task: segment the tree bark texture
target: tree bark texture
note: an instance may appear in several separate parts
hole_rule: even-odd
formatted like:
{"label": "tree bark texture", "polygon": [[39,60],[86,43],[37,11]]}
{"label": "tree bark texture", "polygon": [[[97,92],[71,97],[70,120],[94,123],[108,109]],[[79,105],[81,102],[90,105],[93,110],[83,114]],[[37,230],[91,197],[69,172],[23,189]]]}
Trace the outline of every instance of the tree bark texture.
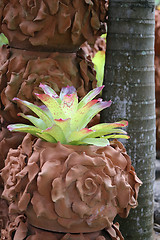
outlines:
{"label": "tree bark texture", "polygon": [[123,220],[119,219],[121,230],[126,240],[151,240],[153,228],[153,185],[154,179],[155,149],[155,94],[154,71],[154,27],[155,23],[154,8],[154,0],[110,0],[109,7],[108,32],[107,39],[106,64],[104,81],[105,87],[103,94],[103,98],[107,100],[111,99],[113,102],[111,107],[103,111],[100,118],[104,122],[110,122],[117,121],[121,119],[126,119],[129,123],[127,131],[131,138],[125,144],[128,154],[130,155],[138,176],[143,182],[138,199],[139,205],[136,209],[131,211],[128,218]]}

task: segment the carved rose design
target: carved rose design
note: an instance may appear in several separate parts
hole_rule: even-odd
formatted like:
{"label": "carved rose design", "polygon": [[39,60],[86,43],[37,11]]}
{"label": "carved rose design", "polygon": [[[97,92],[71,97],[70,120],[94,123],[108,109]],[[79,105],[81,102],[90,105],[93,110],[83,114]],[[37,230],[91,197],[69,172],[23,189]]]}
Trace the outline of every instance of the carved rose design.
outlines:
{"label": "carved rose design", "polygon": [[76,49],[87,39],[89,43],[93,44],[97,35],[101,34],[104,23],[106,20],[106,8],[107,0],[101,0],[84,1],[74,0],[56,0],[52,1],[48,0],[15,0],[13,4],[11,0],[5,3],[7,4],[1,4],[0,17],[1,15],[2,30],[8,38],[11,45],[12,46],[20,48],[30,49],[34,48],[39,50],[39,46],[44,49],[51,49],[55,50],[60,49],[66,49],[66,51],[72,51]]}
{"label": "carved rose design", "polygon": [[1,110],[0,113],[4,119],[8,122],[24,122],[24,120],[16,115],[20,112],[29,113],[27,108],[21,105],[17,105],[13,100],[14,97],[18,97],[24,100],[26,100],[38,105],[42,104],[39,102],[34,94],[36,92],[40,92],[39,83],[46,83],[58,93],[59,93],[62,87],[66,87],[67,85],[74,86],[77,90],[79,98],[85,97],[86,93],[93,89],[96,85],[97,81],[96,82],[95,72],[91,60],[85,57],[84,53],[78,52],[77,55],[74,53],[67,54],[59,53],[40,53],[36,54],[32,52],[28,52],[27,51],[28,55],[24,52],[20,50],[11,50],[4,45],[0,52],[2,55],[0,53],[0,88],[1,92],[0,97]]}
{"label": "carved rose design", "polygon": [[28,221],[34,226],[48,230],[74,233],[85,232],[92,232],[100,230],[105,227],[109,230],[116,215],[119,214],[123,217],[127,216],[130,209],[137,206],[138,190],[141,182],[136,175],[134,170],[131,166],[131,161],[122,144],[115,140],[110,146],[103,147],[89,146],[77,146],[61,145],[60,143],[54,144],[41,141],[43,140],[32,141],[31,136],[27,135],[22,143],[17,150],[10,150],[7,157],[4,168],[1,174],[4,181],[4,187],[3,196],[11,203],[10,212],[14,201],[14,212],[16,203],[18,211],[27,213]]}

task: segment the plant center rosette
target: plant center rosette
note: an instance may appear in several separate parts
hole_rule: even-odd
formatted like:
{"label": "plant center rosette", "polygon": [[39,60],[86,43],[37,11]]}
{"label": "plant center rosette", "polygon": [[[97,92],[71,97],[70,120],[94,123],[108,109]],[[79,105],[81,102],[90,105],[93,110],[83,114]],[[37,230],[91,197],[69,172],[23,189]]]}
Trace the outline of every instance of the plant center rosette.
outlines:
{"label": "plant center rosette", "polygon": [[[96,100],[91,100],[101,91],[103,87],[96,88],[90,92],[78,103],[78,99],[74,87],[68,87],[61,90],[60,96],[57,96],[52,89],[45,85],[40,85],[45,93],[36,95],[45,105],[47,109],[44,106],[38,107],[23,100],[15,99],[27,106],[40,117],[38,118],[31,116],[20,115],[31,121],[35,126],[20,124],[9,125],[9,130],[16,131],[28,132],[21,145],[16,149],[10,149],[1,173],[4,183],[3,197],[9,202],[9,213],[25,213],[30,224],[39,228],[57,232],[84,233],[98,231],[104,228],[108,229],[112,226],[114,218],[118,214],[122,217],[127,217],[131,208],[136,208],[138,193],[141,182],[137,176],[131,164],[131,160],[124,147],[118,140],[108,141],[108,138],[128,138],[125,131],[119,128],[127,125],[126,121],[108,124],[106,123],[101,123],[90,128],[84,128],[98,111],[110,106],[111,102],[104,102],[100,99]],[[67,119],[57,118],[60,115]],[[33,138],[30,133],[38,138]],[[50,119],[53,123],[50,127]]]}

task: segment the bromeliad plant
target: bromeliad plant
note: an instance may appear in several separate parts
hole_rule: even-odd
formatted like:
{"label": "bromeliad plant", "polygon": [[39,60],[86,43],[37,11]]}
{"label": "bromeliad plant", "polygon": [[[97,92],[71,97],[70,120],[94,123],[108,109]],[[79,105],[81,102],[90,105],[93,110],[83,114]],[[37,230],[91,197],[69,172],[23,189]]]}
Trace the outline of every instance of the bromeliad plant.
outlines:
{"label": "bromeliad plant", "polygon": [[76,145],[81,145],[90,144],[98,146],[104,146],[109,145],[109,138],[129,138],[124,130],[118,128],[127,126],[128,122],[123,120],[123,121],[112,123],[101,123],[89,128],[86,127],[90,121],[97,113],[111,105],[111,101],[102,101],[102,99],[93,99],[100,93],[104,86],[95,88],[91,91],[78,103],[78,98],[76,90],[73,86],[68,86],[62,89],[59,96],[57,94],[53,89],[46,85],[40,83],[40,89],[41,87],[45,94],[36,94],[37,97],[45,104],[41,106],[37,106],[31,103],[15,98],[13,99],[26,106],[35,113],[37,117],[20,113],[18,115],[30,121],[34,126],[22,124],[12,124],[7,127],[11,131],[16,131],[29,133],[46,141],[55,143],[59,141],[63,144]]}

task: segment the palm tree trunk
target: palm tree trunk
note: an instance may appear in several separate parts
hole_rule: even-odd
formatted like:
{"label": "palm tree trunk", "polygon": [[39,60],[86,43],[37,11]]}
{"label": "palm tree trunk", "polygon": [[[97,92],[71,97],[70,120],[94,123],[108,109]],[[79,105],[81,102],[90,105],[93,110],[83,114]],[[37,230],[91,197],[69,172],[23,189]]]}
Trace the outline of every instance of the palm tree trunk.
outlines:
{"label": "palm tree trunk", "polygon": [[110,0],[109,5],[108,33],[107,38],[106,64],[104,81],[105,87],[103,94],[103,98],[107,100],[111,99],[113,102],[111,108],[102,112],[101,119],[104,122],[110,122],[117,121],[121,119],[127,119],[129,123],[127,131],[131,138],[125,144],[128,153],[131,157],[134,168],[135,167],[138,177],[144,182],[140,190],[138,199],[139,205],[135,210],[131,210],[128,218],[123,220],[119,219],[121,230],[126,240],[151,240],[153,228],[153,192],[155,152],[155,94],[154,71],[154,0],[125,0]]}

